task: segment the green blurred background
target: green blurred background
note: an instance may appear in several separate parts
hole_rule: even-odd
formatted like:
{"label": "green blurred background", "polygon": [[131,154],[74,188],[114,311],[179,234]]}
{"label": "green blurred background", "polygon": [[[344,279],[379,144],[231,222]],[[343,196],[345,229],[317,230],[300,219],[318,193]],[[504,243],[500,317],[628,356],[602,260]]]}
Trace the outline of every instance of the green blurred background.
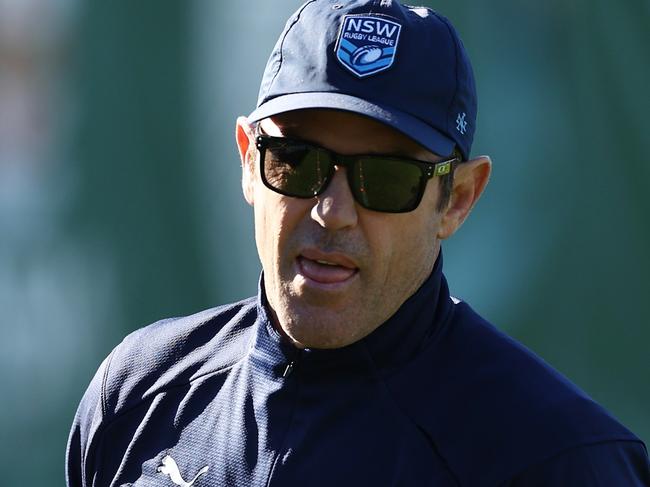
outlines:
{"label": "green blurred background", "polygon": [[[240,193],[239,163],[233,139],[235,117],[252,111],[265,61],[288,15],[301,3],[297,1],[82,2],[78,0],[5,0],[0,3],[0,332],[0,461],[3,485],[63,486],[65,443],[77,404],[101,359],[130,331],[163,317],[182,315],[254,294],[260,267],[254,245],[251,213]],[[446,271],[453,293],[466,300],[495,324],[525,343],[592,395],[645,440],[650,440],[650,282],[650,200],[648,196],[650,139],[650,4],[647,0],[495,1],[444,0],[425,3],[452,18],[474,62],[480,98],[479,125],[473,152],[492,155],[495,171],[485,196],[464,228],[444,246]]]}

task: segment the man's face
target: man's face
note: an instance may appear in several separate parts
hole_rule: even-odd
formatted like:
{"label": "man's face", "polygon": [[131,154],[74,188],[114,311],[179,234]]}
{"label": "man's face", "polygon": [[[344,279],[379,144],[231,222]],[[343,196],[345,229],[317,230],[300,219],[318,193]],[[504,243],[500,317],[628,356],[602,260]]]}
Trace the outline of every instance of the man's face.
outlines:
{"label": "man's face", "polygon": [[[353,200],[344,168],[338,168],[328,188],[320,196],[309,199],[298,199],[277,194],[264,186],[259,176],[259,154],[255,154],[255,171],[244,168],[244,189],[247,199],[254,206],[256,243],[263,268],[265,289],[277,326],[299,346],[311,348],[334,348],[348,345],[368,335],[397,311],[401,304],[415,292],[431,272],[439,251],[440,214],[435,210],[439,192],[437,178],[430,179],[420,205],[413,212],[392,214],[364,209]],[[261,121],[263,131],[270,135],[303,139],[341,154],[373,154],[392,155],[434,162],[440,159],[407,137],[383,124],[361,116],[335,110],[301,110],[287,113]]]}

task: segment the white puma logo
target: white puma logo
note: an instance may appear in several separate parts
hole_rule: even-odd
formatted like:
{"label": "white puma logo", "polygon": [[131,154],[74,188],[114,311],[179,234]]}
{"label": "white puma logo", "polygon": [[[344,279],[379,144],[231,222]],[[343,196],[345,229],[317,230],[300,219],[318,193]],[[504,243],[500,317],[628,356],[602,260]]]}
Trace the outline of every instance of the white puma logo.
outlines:
{"label": "white puma logo", "polygon": [[203,467],[192,480],[190,483],[186,482],[182,477],[180,473],[179,468],[175,461],[170,455],[166,455],[162,460],[162,464],[157,468],[157,472],[160,472],[169,476],[172,481],[177,485],[183,487],[192,487],[193,485],[199,477],[207,472],[209,467],[207,466]]}

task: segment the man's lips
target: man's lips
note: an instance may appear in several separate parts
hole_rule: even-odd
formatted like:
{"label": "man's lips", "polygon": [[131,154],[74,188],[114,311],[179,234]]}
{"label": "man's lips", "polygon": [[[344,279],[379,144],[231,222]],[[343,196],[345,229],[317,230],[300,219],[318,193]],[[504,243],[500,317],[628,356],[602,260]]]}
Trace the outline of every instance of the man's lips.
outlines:
{"label": "man's lips", "polygon": [[342,283],[353,277],[359,271],[355,262],[345,255],[333,253],[325,253],[312,249],[307,249],[298,256],[297,260],[300,272],[304,276],[313,281],[325,284],[329,284]]}

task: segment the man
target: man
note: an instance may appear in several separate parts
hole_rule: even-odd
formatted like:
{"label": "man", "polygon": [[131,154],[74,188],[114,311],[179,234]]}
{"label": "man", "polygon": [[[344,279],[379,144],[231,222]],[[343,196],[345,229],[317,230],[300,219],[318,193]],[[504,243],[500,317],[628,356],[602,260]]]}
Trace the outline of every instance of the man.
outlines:
{"label": "man", "polygon": [[257,297],[183,318],[158,322],[127,337],[102,364],[79,407],[68,445],[68,486],[146,485],[151,486],[624,486],[650,485],[647,452],[639,439],[533,354],[489,325],[466,304],[451,298],[442,271],[441,242],[459,229],[483,190],[490,175],[490,158],[469,156],[476,120],[476,96],[470,62],[457,34],[446,19],[428,9],[407,7],[390,0],[336,2],[313,0],[291,17],[267,64],[256,111],[237,120],[236,138],[243,167],[242,192],[254,209],[256,241],[263,269]]}

